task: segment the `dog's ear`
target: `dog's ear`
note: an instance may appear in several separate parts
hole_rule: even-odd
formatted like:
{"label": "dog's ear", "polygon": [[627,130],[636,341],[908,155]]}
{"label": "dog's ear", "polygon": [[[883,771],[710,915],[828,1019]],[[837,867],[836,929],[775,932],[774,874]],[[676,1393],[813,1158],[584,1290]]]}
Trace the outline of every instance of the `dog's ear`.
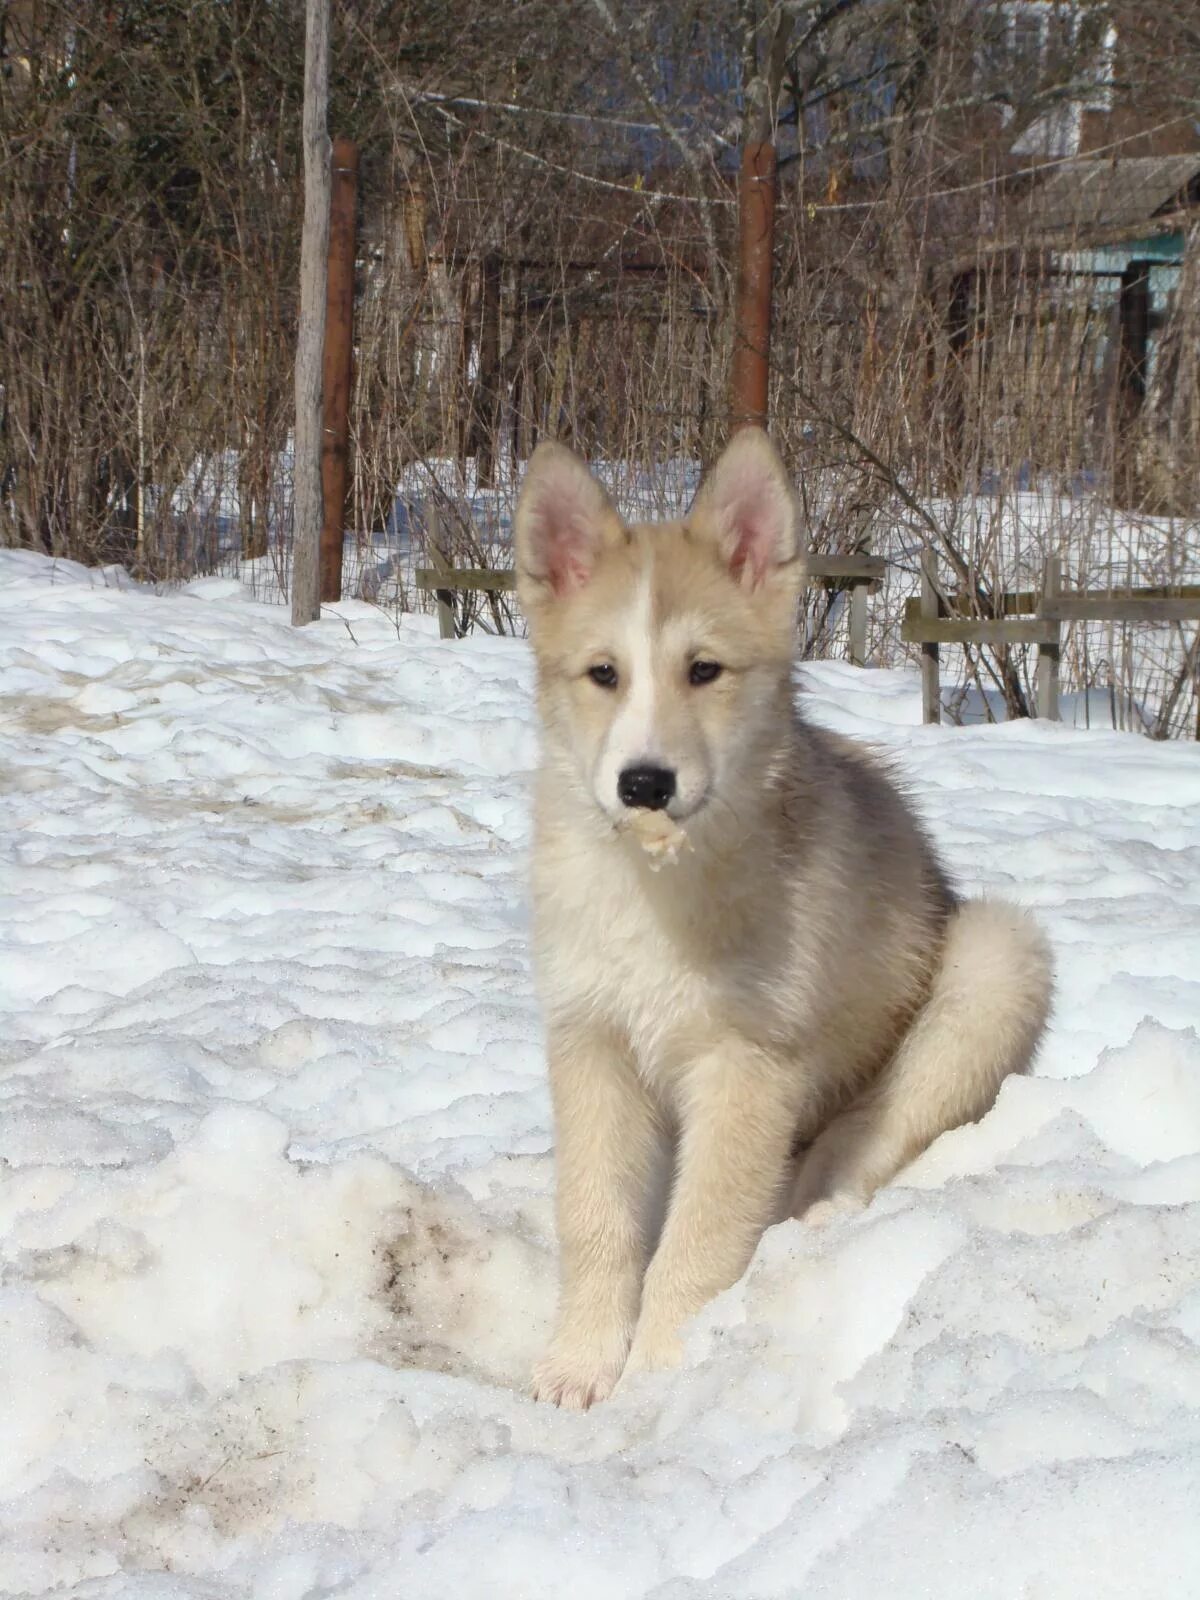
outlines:
{"label": "dog's ear", "polygon": [[622,524],[605,490],[569,448],[548,440],[538,445],[530,459],[515,512],[514,527],[518,586],[529,599],[569,594],[585,586],[605,545],[621,538]]}
{"label": "dog's ear", "polygon": [[702,484],[687,518],[688,523],[713,539],[732,576],[746,588],[757,588],[775,569],[799,567],[800,514],[796,498],[782,461],[765,432],[749,426],[737,432]]}

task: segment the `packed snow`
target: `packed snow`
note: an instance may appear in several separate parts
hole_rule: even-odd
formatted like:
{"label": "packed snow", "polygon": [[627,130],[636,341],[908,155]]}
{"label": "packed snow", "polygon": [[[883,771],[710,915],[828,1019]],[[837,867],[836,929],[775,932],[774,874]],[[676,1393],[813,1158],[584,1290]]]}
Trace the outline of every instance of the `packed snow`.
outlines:
{"label": "packed snow", "polygon": [[793,1221],[768,1232],[745,1278],[691,1323],[681,1372],[644,1377],[586,1416],[534,1405],[525,1388],[553,1311],[552,1148],[543,1056],[526,946],[527,784],[537,754],[529,651],[519,640],[439,642],[430,622],[347,603],[302,632],[222,578],[158,596],[107,573],[0,552],[0,1406],[0,1590],[91,1597],[418,1597],[890,1600],[1036,1597],[1165,1600],[1200,1594],[1200,749],[1054,725],[922,728],[917,676],[817,663],[797,672],[812,715],[888,750],[963,888],[998,890],[1036,909],[1057,947],[1059,1002],[1034,1077],[1009,1081],[984,1121],[944,1137],[865,1211],[818,1231]]}

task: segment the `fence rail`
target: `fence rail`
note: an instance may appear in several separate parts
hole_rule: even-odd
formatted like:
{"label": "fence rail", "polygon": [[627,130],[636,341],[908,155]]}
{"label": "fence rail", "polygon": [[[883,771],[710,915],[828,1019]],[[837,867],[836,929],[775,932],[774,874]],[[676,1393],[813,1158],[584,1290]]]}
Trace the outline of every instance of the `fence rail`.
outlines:
{"label": "fence rail", "polygon": [[[831,589],[848,589],[850,593],[849,637],[851,663],[860,666],[866,665],[867,647],[866,595],[885,577],[887,564],[883,558],[863,554],[831,555],[824,552],[811,552],[806,559],[806,573],[809,583],[817,583]],[[440,636],[445,639],[457,637],[453,603],[453,594],[466,591],[510,593],[515,590],[515,572],[505,568],[456,568],[431,544],[431,566],[418,568],[415,575],[416,589],[436,596]]]}
{"label": "fence rail", "polygon": [[[1042,589],[1001,592],[983,603],[992,614],[982,616],[980,599],[946,591],[939,582],[936,553],[926,548],[921,559],[921,594],[904,602],[901,641],[921,646],[924,722],[941,722],[940,647],[1036,645],[1038,654],[1033,691],[1037,717],[1060,720],[1060,667],[1064,627],[1077,623],[1109,622],[1151,626],[1182,622],[1200,622],[1200,584],[1183,584],[1063,593],[1061,560],[1053,557],[1045,563]],[[867,593],[876,590],[888,571],[885,558],[861,554],[837,555],[812,551],[807,558],[807,581],[850,593],[849,656],[853,665],[867,664]],[[429,545],[431,565],[416,569],[415,587],[436,597],[440,637],[457,637],[454,595],[474,591],[496,595],[514,593],[517,584],[512,568],[455,567],[433,542]]]}
{"label": "fence rail", "polygon": [[1000,593],[990,604],[996,615],[980,616],[978,604],[961,595],[944,592],[939,585],[935,552],[926,549],[922,558],[921,595],[905,603],[901,640],[922,646],[923,718],[927,724],[941,721],[940,645],[1036,645],[1039,651],[1034,693],[1037,716],[1059,721],[1059,673],[1063,627],[1072,623],[1113,622],[1131,625],[1159,625],[1176,622],[1200,622],[1200,585],[1187,584],[1069,593],[1062,592],[1062,560],[1053,557],[1045,563],[1042,589]]}

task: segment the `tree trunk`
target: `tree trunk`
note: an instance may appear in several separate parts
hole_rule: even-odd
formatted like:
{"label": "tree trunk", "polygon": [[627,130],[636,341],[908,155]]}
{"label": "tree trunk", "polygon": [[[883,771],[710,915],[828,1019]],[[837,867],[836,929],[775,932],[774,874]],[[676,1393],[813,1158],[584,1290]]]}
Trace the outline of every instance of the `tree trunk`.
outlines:
{"label": "tree trunk", "polygon": [[320,598],[324,603],[341,601],[344,536],[349,469],[349,415],[353,370],[354,285],[358,150],[353,141],[341,136],[334,141],[332,196],[329,229],[328,277],[324,339],[323,401],[324,427],[322,458],[323,507]]}
{"label": "tree trunk", "polygon": [[317,619],[320,608],[320,543],[323,514],[321,463],[322,443],[322,371],[327,288],[327,260],[331,180],[331,148],[326,126],[328,97],[330,0],[306,0],[305,77],[303,113],[303,140],[305,198],[300,270],[300,306],[295,375],[296,406],[293,485],[293,557],[291,587],[292,625],[300,626]]}

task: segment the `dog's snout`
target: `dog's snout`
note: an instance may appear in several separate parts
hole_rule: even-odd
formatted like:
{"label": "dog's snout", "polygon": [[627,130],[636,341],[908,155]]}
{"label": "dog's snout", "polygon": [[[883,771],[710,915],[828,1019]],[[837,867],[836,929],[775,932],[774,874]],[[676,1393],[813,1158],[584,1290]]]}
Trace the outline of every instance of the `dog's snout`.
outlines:
{"label": "dog's snout", "polygon": [[673,771],[658,766],[640,765],[625,768],[619,775],[617,788],[620,800],[626,807],[664,810],[676,793],[676,777]]}

